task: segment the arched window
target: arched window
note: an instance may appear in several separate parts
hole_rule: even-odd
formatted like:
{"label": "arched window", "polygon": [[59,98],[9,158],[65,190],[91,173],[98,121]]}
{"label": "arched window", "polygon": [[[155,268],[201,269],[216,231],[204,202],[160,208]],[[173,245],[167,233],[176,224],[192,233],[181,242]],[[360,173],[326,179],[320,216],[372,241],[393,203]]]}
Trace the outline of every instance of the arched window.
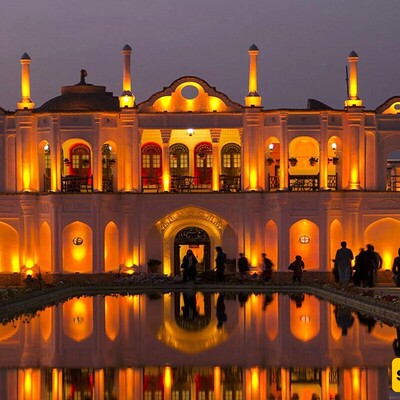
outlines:
{"label": "arched window", "polygon": [[170,147],[169,155],[170,153],[170,170],[171,176],[181,176],[189,174],[189,151],[187,147],[183,144],[175,144]]}
{"label": "arched window", "polygon": [[70,159],[71,163],[70,164],[69,171],[70,175],[73,175],[85,177],[91,175],[90,154],[90,150],[87,145],[80,143],[82,144],[77,144],[70,148]]}
{"label": "arched window", "polygon": [[210,143],[203,142],[197,145],[194,152],[195,156],[195,170],[194,168],[196,183],[199,184],[211,184],[212,178],[212,147]]}
{"label": "arched window", "polygon": [[222,175],[240,176],[241,172],[240,165],[241,167],[241,150],[240,146],[234,143],[229,143],[224,145],[221,151],[222,158],[221,161],[222,163],[221,168]]}
{"label": "arched window", "polygon": [[147,185],[151,183],[154,178],[158,178],[162,176],[162,149],[158,144],[154,143],[148,143],[142,146],[142,173],[143,185]]}

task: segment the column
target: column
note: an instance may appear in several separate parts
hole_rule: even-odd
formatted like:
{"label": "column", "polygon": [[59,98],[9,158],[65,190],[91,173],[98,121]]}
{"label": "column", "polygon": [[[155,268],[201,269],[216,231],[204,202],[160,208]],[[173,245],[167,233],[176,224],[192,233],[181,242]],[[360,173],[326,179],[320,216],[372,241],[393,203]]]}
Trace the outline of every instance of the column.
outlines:
{"label": "column", "polygon": [[328,190],[328,153],[327,149],[328,139],[328,114],[321,114],[320,119],[321,128],[320,133],[320,149],[319,158],[320,190]]}
{"label": "column", "polygon": [[61,190],[62,185],[61,181],[61,177],[63,174],[63,168],[64,164],[61,155],[62,144],[59,139],[60,138],[59,129],[59,115],[52,115],[50,124],[51,134],[52,139],[50,143],[51,161],[51,191],[56,192],[62,191]]}
{"label": "column", "polygon": [[212,145],[212,191],[218,191],[220,187],[220,181],[219,177],[221,173],[220,153],[219,149],[219,145],[221,134],[221,129],[210,129],[210,133]]}
{"label": "column", "polygon": [[260,108],[251,107],[245,109],[244,120],[243,149],[242,153],[244,158],[243,185],[245,191],[259,191],[264,189],[260,184],[264,180],[261,172],[262,177],[261,182],[260,181],[259,161],[261,152],[262,161],[264,159],[262,137],[262,116]]}
{"label": "column", "polygon": [[249,90],[248,94],[245,98],[245,107],[261,107],[261,98],[257,91],[257,80],[258,82],[257,73],[257,58],[259,51],[256,45],[254,44],[248,49],[249,59]]}
{"label": "column", "polygon": [[25,52],[21,57],[20,61],[21,65],[21,100],[17,104],[18,110],[29,109],[34,109],[34,104],[30,98],[30,66],[31,60],[30,56]]}
{"label": "column", "polygon": [[94,372],[94,398],[97,400],[104,400],[104,369],[96,369]]}
{"label": "column", "polygon": [[[16,157],[17,179],[17,192],[34,191],[38,189],[38,184],[34,173],[37,169],[35,163],[37,156],[33,158],[32,139],[33,114],[29,111],[18,111],[16,120],[17,124],[16,147]],[[36,156],[37,151],[35,153]]]}
{"label": "column", "polygon": [[38,236],[35,221],[36,209],[36,205],[35,200],[30,200],[22,199],[20,205],[22,210],[23,224],[23,250],[22,261],[24,265],[28,268],[32,268],[36,264],[37,258],[36,252],[38,247],[37,244],[37,240]]}
{"label": "column", "polygon": [[348,155],[348,181],[347,190],[362,190],[360,183],[360,162],[364,161],[363,157],[360,157],[360,142],[362,133],[361,126],[363,115],[358,112],[353,112],[348,114],[347,121],[348,132],[347,133],[348,140],[347,147],[346,151]]}
{"label": "column", "polygon": [[63,384],[62,370],[56,369],[58,368],[53,368],[52,371],[52,400],[62,400],[63,396],[63,391],[62,382]]}
{"label": "column", "polygon": [[288,129],[287,125],[288,113],[278,115],[280,116],[281,135],[280,158],[280,174],[279,178],[280,186],[280,190],[288,190],[288,173],[289,169],[288,164],[289,151],[288,134]]}
{"label": "column", "polygon": [[[137,132],[135,132],[136,113],[131,109],[122,109],[120,115],[122,127],[122,145],[119,150],[121,156],[118,162],[118,175],[122,177],[122,182],[118,184],[118,189],[119,189],[125,192],[132,192],[136,189],[138,189],[138,174],[140,177],[138,165],[140,165],[140,161],[138,161],[139,153],[138,149],[133,147],[138,144]],[[134,182],[136,183],[136,188],[134,183]],[[134,136],[136,137],[134,141]]]}
{"label": "column", "polygon": [[98,139],[93,141],[92,145],[91,154],[91,161],[90,159],[91,170],[93,177],[93,191],[95,192],[102,191],[102,145],[99,141],[101,136],[100,133],[101,115],[96,113],[93,117],[93,126],[94,124],[93,133],[93,137]]}
{"label": "column", "polygon": [[170,162],[169,148],[169,144],[171,136],[171,129],[161,129],[160,131],[163,145],[162,150],[162,191],[166,192],[170,191],[171,185]]}
{"label": "column", "polygon": [[347,58],[348,62],[348,70],[349,74],[348,83],[348,98],[345,102],[345,107],[362,107],[363,102],[358,96],[358,78],[357,65],[359,57],[356,52],[352,51]]}
{"label": "column", "polygon": [[222,400],[221,380],[221,368],[217,366],[213,368],[214,376],[214,400]]}

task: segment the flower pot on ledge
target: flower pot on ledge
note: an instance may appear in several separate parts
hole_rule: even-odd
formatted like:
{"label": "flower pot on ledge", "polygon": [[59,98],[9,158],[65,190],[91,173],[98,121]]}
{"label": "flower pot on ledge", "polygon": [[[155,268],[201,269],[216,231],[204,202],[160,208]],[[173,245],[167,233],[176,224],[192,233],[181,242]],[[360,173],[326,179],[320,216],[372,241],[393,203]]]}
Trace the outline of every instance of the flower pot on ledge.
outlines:
{"label": "flower pot on ledge", "polygon": [[297,158],[293,157],[292,157],[290,158],[289,159],[289,163],[290,163],[292,167],[296,166],[298,162]]}

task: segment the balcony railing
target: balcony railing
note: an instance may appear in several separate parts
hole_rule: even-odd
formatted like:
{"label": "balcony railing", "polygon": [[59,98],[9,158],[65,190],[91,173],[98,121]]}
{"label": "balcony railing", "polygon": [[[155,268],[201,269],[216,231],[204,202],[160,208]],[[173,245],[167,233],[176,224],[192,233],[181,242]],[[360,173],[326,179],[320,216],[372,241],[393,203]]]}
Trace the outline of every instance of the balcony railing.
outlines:
{"label": "balcony railing", "polygon": [[103,192],[110,193],[114,192],[113,191],[113,175],[107,177],[105,176],[103,176],[102,182],[102,186]]}
{"label": "balcony railing", "polygon": [[289,175],[289,191],[317,191],[319,188],[319,174],[315,175]]}
{"label": "balcony railing", "polygon": [[66,176],[62,176],[62,193],[93,193],[93,176],[86,176],[68,175]]}
{"label": "balcony railing", "polygon": [[400,175],[393,175],[389,173],[387,175],[387,191],[400,191]]}

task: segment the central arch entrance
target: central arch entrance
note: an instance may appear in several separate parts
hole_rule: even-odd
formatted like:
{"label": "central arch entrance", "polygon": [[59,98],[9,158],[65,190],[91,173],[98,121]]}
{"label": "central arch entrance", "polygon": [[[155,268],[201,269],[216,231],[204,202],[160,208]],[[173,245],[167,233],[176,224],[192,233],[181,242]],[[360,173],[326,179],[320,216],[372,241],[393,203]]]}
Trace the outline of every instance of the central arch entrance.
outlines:
{"label": "central arch entrance", "polygon": [[210,238],[206,231],[197,227],[188,227],[179,231],[175,237],[174,244],[174,275],[180,275],[181,273],[180,268],[181,262],[188,249],[191,249],[195,255],[198,261],[197,271],[200,272],[210,270]]}

